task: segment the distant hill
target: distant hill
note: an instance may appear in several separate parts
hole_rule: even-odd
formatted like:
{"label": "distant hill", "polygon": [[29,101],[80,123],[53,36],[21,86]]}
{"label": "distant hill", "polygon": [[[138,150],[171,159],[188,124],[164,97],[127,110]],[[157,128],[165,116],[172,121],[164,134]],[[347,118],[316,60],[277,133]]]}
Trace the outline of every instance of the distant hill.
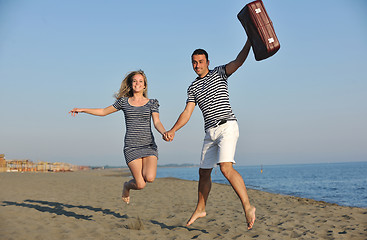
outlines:
{"label": "distant hill", "polygon": [[158,165],[158,167],[196,167],[199,165],[193,164],[166,164],[162,165]]}

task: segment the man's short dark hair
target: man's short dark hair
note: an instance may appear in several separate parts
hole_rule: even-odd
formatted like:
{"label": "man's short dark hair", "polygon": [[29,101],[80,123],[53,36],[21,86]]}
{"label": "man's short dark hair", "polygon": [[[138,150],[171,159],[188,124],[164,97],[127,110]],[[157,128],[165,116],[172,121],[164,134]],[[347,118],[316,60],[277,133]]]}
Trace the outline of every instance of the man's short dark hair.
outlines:
{"label": "man's short dark hair", "polygon": [[195,55],[205,55],[207,62],[208,60],[208,53],[203,49],[196,49],[192,54],[191,58],[192,57]]}

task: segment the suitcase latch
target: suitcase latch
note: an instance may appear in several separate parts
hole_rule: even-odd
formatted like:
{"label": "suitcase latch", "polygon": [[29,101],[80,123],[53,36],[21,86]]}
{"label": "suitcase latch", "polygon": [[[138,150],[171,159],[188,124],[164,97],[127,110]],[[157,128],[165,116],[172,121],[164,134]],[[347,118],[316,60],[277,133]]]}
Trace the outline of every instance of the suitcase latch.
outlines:
{"label": "suitcase latch", "polygon": [[257,14],[261,12],[261,10],[262,9],[258,8],[256,9],[255,10],[256,15]]}
{"label": "suitcase latch", "polygon": [[274,38],[270,38],[268,39],[269,43],[273,43],[274,42]]}

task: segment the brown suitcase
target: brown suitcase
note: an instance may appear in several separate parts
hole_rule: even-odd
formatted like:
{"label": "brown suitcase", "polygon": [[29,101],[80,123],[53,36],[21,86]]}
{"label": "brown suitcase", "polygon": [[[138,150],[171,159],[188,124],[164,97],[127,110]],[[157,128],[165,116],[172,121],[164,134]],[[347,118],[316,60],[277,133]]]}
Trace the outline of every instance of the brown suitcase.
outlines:
{"label": "brown suitcase", "polygon": [[246,4],[244,8],[238,13],[237,17],[241,23],[244,28],[251,43],[256,60],[259,61],[267,58],[275,54],[280,48],[280,44],[274,30],[272,22],[269,17],[261,0],[257,0]]}

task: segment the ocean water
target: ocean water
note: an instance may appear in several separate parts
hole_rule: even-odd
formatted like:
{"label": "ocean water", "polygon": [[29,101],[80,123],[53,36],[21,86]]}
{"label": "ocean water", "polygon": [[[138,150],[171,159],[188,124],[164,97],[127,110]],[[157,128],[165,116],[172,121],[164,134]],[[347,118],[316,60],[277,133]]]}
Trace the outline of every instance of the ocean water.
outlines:
{"label": "ocean water", "polygon": [[[333,163],[311,164],[283,165],[266,165],[262,166],[263,171],[261,174],[261,166],[235,166],[235,169],[243,176],[247,188],[255,189],[269,192],[306,198],[333,203],[344,206],[367,208],[367,162],[357,162],[353,163]],[[174,167],[172,168],[158,168],[157,175],[158,178],[169,177],[198,181],[198,167]],[[212,181],[219,183],[229,184],[222,174],[219,168],[214,168],[212,174]]]}

